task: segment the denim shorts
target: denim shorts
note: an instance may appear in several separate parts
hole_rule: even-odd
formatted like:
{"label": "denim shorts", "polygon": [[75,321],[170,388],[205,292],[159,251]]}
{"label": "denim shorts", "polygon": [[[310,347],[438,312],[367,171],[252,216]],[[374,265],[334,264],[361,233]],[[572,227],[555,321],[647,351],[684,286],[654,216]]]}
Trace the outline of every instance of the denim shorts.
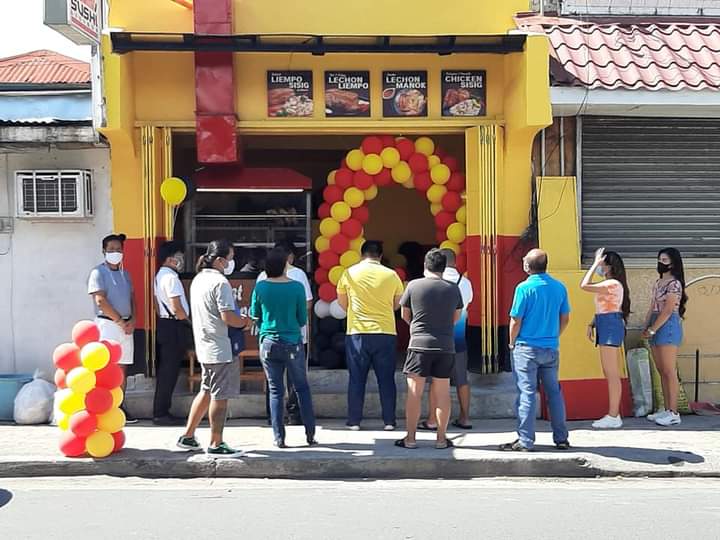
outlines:
{"label": "denim shorts", "polygon": [[596,345],[600,346],[621,347],[623,344],[625,336],[625,325],[622,313],[614,312],[615,313],[595,314]]}
{"label": "denim shorts", "polygon": [[[654,346],[673,345],[678,347],[682,343],[683,335],[681,320],[678,313],[673,313],[667,321],[657,331],[655,335],[650,338],[650,344]],[[651,326],[655,322],[659,314],[657,313],[653,313],[650,322]]]}

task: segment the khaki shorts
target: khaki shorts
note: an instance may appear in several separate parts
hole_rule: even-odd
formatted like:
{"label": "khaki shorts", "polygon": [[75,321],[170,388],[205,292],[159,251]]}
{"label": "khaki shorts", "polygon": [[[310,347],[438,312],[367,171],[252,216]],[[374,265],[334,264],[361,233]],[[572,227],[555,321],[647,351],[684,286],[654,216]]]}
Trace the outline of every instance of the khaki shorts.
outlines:
{"label": "khaki shorts", "polygon": [[210,393],[212,400],[226,400],[240,396],[240,364],[238,359],[234,359],[231,363],[207,364],[201,364],[202,372],[202,376],[201,389]]}

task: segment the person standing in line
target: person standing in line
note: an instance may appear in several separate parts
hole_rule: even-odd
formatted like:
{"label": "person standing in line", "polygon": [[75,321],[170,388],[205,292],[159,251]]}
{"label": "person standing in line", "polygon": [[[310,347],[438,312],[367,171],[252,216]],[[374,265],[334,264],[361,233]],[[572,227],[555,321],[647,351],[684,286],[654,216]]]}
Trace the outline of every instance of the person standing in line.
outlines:
{"label": "person standing in line", "polygon": [[154,282],[154,292],[157,304],[157,324],[156,335],[159,351],[156,373],[156,386],[153,405],[153,423],[157,425],[170,426],[184,425],[184,419],[169,414],[173,395],[183,360],[187,351],[192,345],[192,329],[190,325],[189,308],[184,288],[178,273],[184,270],[184,260],[183,246],[177,241],[166,241],[159,247],[157,258],[161,266],[156,275]]}
{"label": "person standing in line", "polygon": [[416,431],[420,414],[421,402],[427,376],[432,378],[430,392],[435,406],[432,410],[437,428],[436,449],[446,449],[454,445],[445,435],[451,411],[449,380],[453,372],[455,357],[454,326],[460,318],[464,304],[462,295],[457,285],[442,278],[446,267],[446,257],[441,250],[433,249],[426,254],[424,264],[426,277],[410,282],[400,301],[403,319],[410,325],[410,339],[404,371],[407,377],[408,391],[406,402],[406,417],[407,435],[394,443],[399,447],[411,449],[417,448]]}
{"label": "person standing in line", "polygon": [[[468,362],[466,336],[467,309],[473,298],[473,291],[471,282],[459,273],[456,267],[456,257],[455,252],[449,249],[442,249],[441,253],[445,256],[447,264],[442,276],[444,280],[457,285],[462,295],[463,303],[462,313],[454,328],[455,358],[453,371],[450,377],[450,384],[456,388],[460,410],[458,418],[451,423],[455,427],[466,430],[472,429],[470,417],[470,402],[471,394],[467,366]],[[438,428],[435,419],[435,412],[436,406],[433,393],[431,392],[429,398],[427,419],[419,424],[418,430],[434,431]]]}
{"label": "person standing in line", "polygon": [[649,339],[654,362],[661,377],[665,408],[647,416],[648,420],[664,427],[681,424],[681,419],[678,410],[679,382],[677,372],[677,358],[678,350],[683,338],[683,332],[681,320],[685,313],[688,298],[685,291],[684,266],[680,252],[674,248],[664,248],[658,254],[657,270],[659,277],[653,288],[650,308],[645,320],[643,338]]}
{"label": "person standing in line", "polygon": [[227,401],[240,395],[240,370],[239,359],[233,356],[231,343],[228,333],[228,327],[245,328],[249,320],[235,313],[235,301],[231,287],[226,277],[234,271],[234,251],[231,243],[226,240],[215,240],[209,244],[206,253],[200,257],[196,269],[198,273],[191,283],[190,292],[191,308],[193,317],[192,324],[196,355],[202,370],[201,389],[192,404],[185,432],[178,440],[177,447],[192,451],[200,450],[201,446],[195,437],[196,428],[208,411],[212,438],[206,452],[210,457],[239,457],[245,453],[240,450],[234,450],[223,441],[223,432],[227,414]]}
{"label": "person standing in line", "polygon": [[397,391],[394,377],[396,364],[396,325],[394,313],[398,308],[404,285],[395,271],[382,265],[380,261],[383,255],[382,244],[377,241],[366,241],[361,248],[363,260],[345,271],[337,285],[338,303],[347,313],[346,356],[349,374],[348,395],[348,415],[347,426],[354,431],[359,430],[362,419],[367,379],[370,367],[374,370],[378,383],[385,431],[394,431],[396,423],[396,403]]}
{"label": "person standing in line", "polygon": [[[601,248],[596,251],[594,262],[580,283],[581,290],[594,293],[596,314],[588,329],[588,338],[599,346],[602,368],[608,383],[609,407],[608,414],[592,423],[592,427],[598,429],[617,429],[623,425],[620,409],[622,393],[620,366],[620,348],[624,344],[626,322],[630,312],[630,298],[625,269],[622,258],[615,252]],[[591,283],[595,273],[603,280],[597,283]]]}
{"label": "person standing in line", "polygon": [[[306,273],[300,268],[293,265],[295,261],[295,247],[293,243],[286,240],[275,243],[275,247],[285,251],[288,257],[288,264],[286,274],[288,278],[301,284],[304,290],[307,309],[307,323],[301,328],[303,346],[305,350],[305,358],[307,363],[309,351],[308,343],[309,343],[311,314],[313,299],[312,290]],[[302,425],[298,398],[288,372],[288,377],[286,381],[288,394],[287,407],[288,423],[291,425]],[[256,284],[267,279],[267,273],[264,271],[257,276]],[[269,393],[265,395],[269,397]]]}
{"label": "person standing in line", "polygon": [[250,315],[259,326],[260,346],[260,359],[269,384],[271,418],[275,447],[286,448],[286,434],[283,416],[284,387],[285,371],[297,394],[300,410],[300,417],[305,426],[307,444],[311,446],[317,444],[315,437],[315,419],[310,389],[308,384],[302,335],[302,328],[307,324],[307,313],[306,292],[301,284],[288,276],[288,252],[283,248],[278,246],[269,252],[266,261],[266,279],[258,283],[253,291]]}
{"label": "person standing in line", "polygon": [[[92,298],[96,317],[95,321],[100,331],[100,338],[117,341],[122,346],[122,356],[118,363],[123,371],[123,392],[125,388],[125,380],[128,367],[134,364],[135,303],[131,278],[128,272],[122,268],[124,253],[125,234],[110,234],[102,239],[102,247],[104,262],[94,268],[90,273],[88,280],[88,293]],[[121,407],[126,417],[126,424],[137,423],[137,419],[130,415],[125,408]]]}
{"label": "person standing in line", "polygon": [[564,285],[547,273],[548,256],[541,249],[532,249],[523,259],[523,267],[529,278],[517,286],[510,314],[509,347],[512,354],[513,372],[518,392],[515,407],[518,420],[518,438],[513,442],[500,445],[499,449],[505,451],[532,451],[535,441],[536,398],[538,379],[542,382],[549,407],[554,442],[557,449],[566,450],[570,448],[566,423],[565,405],[558,377],[559,361],[559,337],[568,325],[570,309],[567,290]]}

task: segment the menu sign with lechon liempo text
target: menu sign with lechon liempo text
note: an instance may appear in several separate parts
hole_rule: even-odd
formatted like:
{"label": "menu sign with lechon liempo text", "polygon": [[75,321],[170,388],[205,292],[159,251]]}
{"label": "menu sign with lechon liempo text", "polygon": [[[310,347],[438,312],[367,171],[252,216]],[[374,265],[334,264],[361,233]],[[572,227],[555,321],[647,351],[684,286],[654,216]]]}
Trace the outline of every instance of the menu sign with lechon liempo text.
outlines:
{"label": "menu sign with lechon liempo text", "polygon": [[327,117],[370,117],[370,71],[325,71],[325,112]]}

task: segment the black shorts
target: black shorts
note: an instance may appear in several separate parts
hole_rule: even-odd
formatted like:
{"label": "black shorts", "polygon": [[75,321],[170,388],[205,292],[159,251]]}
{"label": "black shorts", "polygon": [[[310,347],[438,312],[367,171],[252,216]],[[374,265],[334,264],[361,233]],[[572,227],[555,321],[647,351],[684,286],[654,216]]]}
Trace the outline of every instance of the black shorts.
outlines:
{"label": "black shorts", "polygon": [[453,372],[455,355],[451,353],[424,351],[408,350],[403,372],[407,374],[417,375],[421,377],[450,378]]}

